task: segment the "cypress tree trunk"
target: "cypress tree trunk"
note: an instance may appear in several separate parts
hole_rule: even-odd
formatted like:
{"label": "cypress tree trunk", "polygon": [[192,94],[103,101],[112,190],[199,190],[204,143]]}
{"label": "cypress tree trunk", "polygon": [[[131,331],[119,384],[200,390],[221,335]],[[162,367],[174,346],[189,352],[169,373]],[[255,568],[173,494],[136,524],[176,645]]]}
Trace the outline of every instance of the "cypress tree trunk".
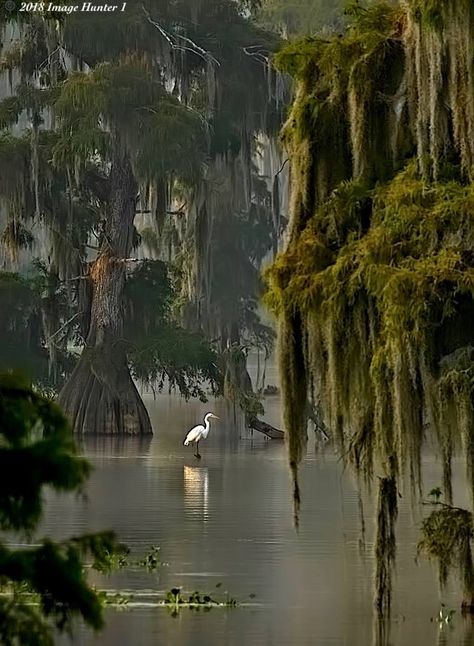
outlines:
{"label": "cypress tree trunk", "polygon": [[110,207],[105,222],[103,239],[98,257],[91,267],[90,278],[92,296],[89,327],[85,347],[72,375],[60,393],[59,402],[72,422],[75,434],[124,434],[135,435],[152,434],[152,429],[148,414],[130,374],[122,335],[123,321],[123,291],[125,282],[126,262],[131,252],[137,187],[128,157],[122,153],[116,156],[111,168],[111,190]]}

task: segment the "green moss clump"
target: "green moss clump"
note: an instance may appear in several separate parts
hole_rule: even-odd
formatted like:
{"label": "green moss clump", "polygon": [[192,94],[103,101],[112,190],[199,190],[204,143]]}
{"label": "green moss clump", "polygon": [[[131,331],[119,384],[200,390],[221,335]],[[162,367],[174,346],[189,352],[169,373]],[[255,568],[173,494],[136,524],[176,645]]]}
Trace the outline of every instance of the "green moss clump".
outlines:
{"label": "green moss clump", "polygon": [[474,175],[474,109],[472,99],[474,91],[474,70],[472,64],[474,48],[474,7],[469,0],[412,0],[406,3],[406,25],[404,35],[407,62],[406,71],[411,127],[415,135],[419,164],[424,177],[438,179],[444,160],[453,161],[460,166],[463,176],[471,181]]}
{"label": "green moss clump", "polygon": [[418,552],[436,560],[438,566],[439,580],[441,588],[446,585],[449,573],[454,570],[458,571],[462,582],[464,597],[463,605],[470,608],[474,607],[474,565],[472,555],[472,542],[474,538],[474,529],[472,513],[466,510],[444,505],[439,509],[435,509],[422,523],[422,537],[418,545]]}
{"label": "green moss clump", "polygon": [[[405,110],[394,109],[392,94],[397,92],[403,82],[404,52],[400,37],[400,10],[383,3],[362,12],[357,12],[344,37],[337,35],[329,37],[306,38],[289,45],[275,56],[275,64],[280,70],[290,74],[297,80],[296,97],[281,136],[292,160],[292,219],[291,230],[300,229],[313,214],[316,206],[322,202],[340,182],[353,177],[368,179],[389,174],[399,154],[389,149],[400,145],[399,126],[405,117]],[[386,136],[388,128],[393,131],[392,136]]]}
{"label": "green moss clump", "polygon": [[[305,322],[310,350],[306,367],[318,389],[327,425],[337,430],[354,464],[370,474],[375,457],[386,463],[395,455],[400,466],[409,463],[414,482],[419,482],[419,455],[423,433],[422,409],[430,410],[430,420],[438,430],[445,426],[454,388],[448,384],[462,372],[453,365],[448,372],[443,358],[470,343],[470,333],[459,328],[460,317],[467,328],[466,316],[473,316],[466,305],[474,298],[473,235],[470,215],[474,206],[474,188],[453,182],[428,185],[418,175],[415,164],[411,164],[389,183],[370,190],[355,184],[341,186],[320,208],[295,243],[291,244],[267,273],[271,291],[269,298],[278,311],[299,311]],[[464,407],[466,445],[471,409]]]}

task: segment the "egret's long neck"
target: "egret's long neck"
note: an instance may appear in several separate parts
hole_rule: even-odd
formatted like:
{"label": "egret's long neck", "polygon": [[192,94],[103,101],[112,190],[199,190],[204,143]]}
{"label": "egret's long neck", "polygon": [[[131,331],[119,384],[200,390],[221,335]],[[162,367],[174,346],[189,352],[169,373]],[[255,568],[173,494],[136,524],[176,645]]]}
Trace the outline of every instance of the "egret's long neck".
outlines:
{"label": "egret's long neck", "polygon": [[205,429],[206,437],[209,432],[210,428],[210,416],[208,415],[206,415],[204,420],[205,424]]}

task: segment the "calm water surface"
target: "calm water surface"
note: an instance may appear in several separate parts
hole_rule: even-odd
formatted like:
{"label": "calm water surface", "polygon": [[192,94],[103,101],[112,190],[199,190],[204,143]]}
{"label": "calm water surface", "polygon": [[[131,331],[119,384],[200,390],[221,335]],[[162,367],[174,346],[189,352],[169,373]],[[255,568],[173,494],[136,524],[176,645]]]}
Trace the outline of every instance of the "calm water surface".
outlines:
{"label": "calm water surface", "polygon": [[[361,516],[356,484],[327,447],[317,447],[312,437],[302,472],[303,504],[299,534],[293,528],[288,472],[284,444],[265,440],[262,435],[240,437],[232,422],[234,415],[221,404],[182,403],[177,397],[147,398],[156,434],[150,442],[98,440],[86,442],[82,449],[95,468],[87,487],[87,500],[66,496],[49,496],[42,532],[57,538],[111,527],[136,555],[144,554],[152,544],[160,546],[163,559],[169,564],[151,576],[137,569],[97,581],[102,588],[165,591],[174,586],[220,595],[226,590],[244,604],[236,609],[214,609],[209,612],[182,610],[176,618],[163,608],[143,607],[107,612],[107,628],[96,637],[79,625],[72,644],[134,645],[267,645],[376,646],[372,608],[373,526],[370,498],[364,501],[366,525],[365,546],[361,536]],[[425,563],[414,564],[419,518],[403,498],[398,526],[399,548],[394,613],[389,642],[392,646],[474,646],[474,624],[456,613],[453,623],[440,629],[434,618],[440,609],[435,570]],[[189,447],[182,447],[183,435],[210,407],[222,417],[202,444],[202,460],[198,463]],[[435,486],[441,481],[435,458],[426,458],[427,486]],[[279,398],[267,399],[267,419],[279,423]],[[448,607],[458,608],[459,593],[454,586],[443,599]],[[460,466],[457,490],[463,488]]]}

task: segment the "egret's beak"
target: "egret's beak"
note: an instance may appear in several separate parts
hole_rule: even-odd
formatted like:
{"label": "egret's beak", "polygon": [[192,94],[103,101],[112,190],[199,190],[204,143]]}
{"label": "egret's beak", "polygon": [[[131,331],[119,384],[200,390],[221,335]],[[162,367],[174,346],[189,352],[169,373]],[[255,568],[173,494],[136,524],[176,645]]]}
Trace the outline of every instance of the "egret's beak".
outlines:
{"label": "egret's beak", "polygon": [[219,420],[220,418],[218,416],[214,415],[212,415],[212,417]]}

